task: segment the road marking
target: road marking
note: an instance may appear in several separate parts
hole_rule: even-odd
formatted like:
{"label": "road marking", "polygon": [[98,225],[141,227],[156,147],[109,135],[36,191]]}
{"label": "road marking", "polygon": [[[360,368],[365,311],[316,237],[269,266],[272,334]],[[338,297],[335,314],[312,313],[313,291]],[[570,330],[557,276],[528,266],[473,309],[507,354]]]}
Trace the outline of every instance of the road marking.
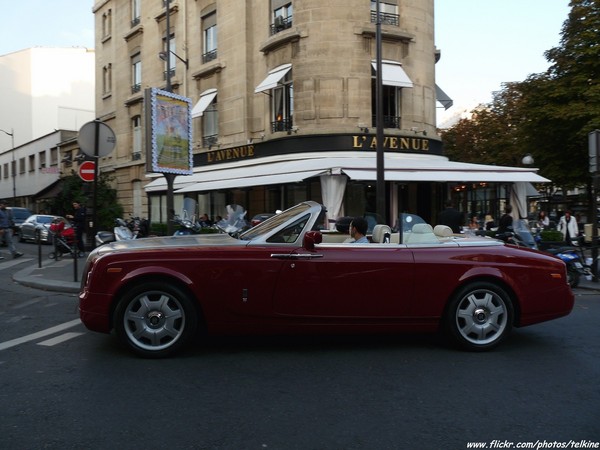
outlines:
{"label": "road marking", "polygon": [[58,333],[67,329],[81,324],[80,319],[76,319],[69,322],[64,323],[26,336],[8,341],[0,343],[0,351],[28,342],[53,334]]}
{"label": "road marking", "polygon": [[0,269],[10,268],[10,267],[18,265],[23,263],[28,262],[33,260],[33,258],[22,258],[14,259],[10,256],[0,255],[5,257],[3,258],[5,259],[0,260]]}
{"label": "road marking", "polygon": [[61,343],[84,334],[85,333],[79,332],[69,332],[58,336],[38,343],[37,345],[49,346],[53,346]]}

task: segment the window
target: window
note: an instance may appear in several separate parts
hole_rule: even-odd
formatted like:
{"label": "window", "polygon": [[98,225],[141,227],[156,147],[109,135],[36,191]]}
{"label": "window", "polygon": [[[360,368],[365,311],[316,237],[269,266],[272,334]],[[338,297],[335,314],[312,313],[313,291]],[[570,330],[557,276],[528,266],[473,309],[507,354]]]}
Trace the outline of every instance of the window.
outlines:
{"label": "window", "polygon": [[112,22],[112,10],[108,8],[108,11],[103,14],[102,17],[102,38],[107,38],[107,37],[111,36]]}
{"label": "window", "polygon": [[141,4],[142,0],[131,0],[131,26],[133,27],[139,24],[141,20]]}
{"label": "window", "polygon": [[109,64],[103,67],[103,78],[102,83],[103,94],[109,94],[112,90],[112,64]]}
{"label": "window", "polygon": [[[401,118],[402,88],[412,88],[413,84],[409,77],[403,69],[401,64],[394,61],[382,60],[382,80],[383,124],[384,128],[401,128]],[[376,126],[376,62],[372,62],[372,126]]]}
{"label": "window", "polygon": [[46,153],[47,152],[43,151],[39,153],[39,165],[40,169],[42,169],[46,168]]}
{"label": "window", "polygon": [[204,111],[202,115],[203,146],[206,147],[217,144],[218,140],[218,108],[217,97],[216,95],[212,101]]}
{"label": "window", "polygon": [[35,154],[31,155],[29,155],[29,172],[34,172],[35,170]]}
{"label": "window", "polygon": [[293,123],[293,83],[290,69],[280,81],[280,83],[272,89],[272,124],[272,132],[291,130]]}
{"label": "window", "polygon": [[131,87],[132,94],[139,92],[141,89],[142,74],[141,59],[140,52],[131,57],[132,75],[132,89]]}
{"label": "window", "polygon": [[293,8],[292,3],[287,0],[272,0],[273,19],[273,23],[271,25],[271,35],[275,34],[286,29],[290,28],[292,25]]}
{"label": "window", "polygon": [[9,164],[7,163],[6,162],[3,166],[3,178],[7,179],[8,177],[9,179]]}
{"label": "window", "polygon": [[164,80],[168,79],[167,78],[167,56],[168,58],[168,65],[171,78],[175,75],[176,71],[176,67],[177,57],[175,56],[176,52],[176,41],[174,33],[171,33],[168,39],[169,39],[168,46],[167,45],[167,39],[166,34],[163,38],[163,50],[166,55],[165,60],[164,58],[165,63]]}
{"label": "window", "polygon": [[136,116],[132,118],[132,160],[140,160],[142,155],[142,125],[141,116]]}
{"label": "window", "polygon": [[203,39],[203,49],[202,62],[206,63],[217,58],[217,34],[216,11],[215,11],[202,18]]}
{"label": "window", "polygon": [[[380,9],[381,23],[385,25],[390,25],[399,26],[399,20],[398,9],[396,0],[387,0],[383,1],[380,1]],[[377,8],[376,1],[371,0],[371,22],[376,24],[377,20],[377,16],[376,12]]]}
{"label": "window", "polygon": [[26,171],[26,161],[24,157],[19,159],[19,174],[24,174]]}
{"label": "window", "polygon": [[57,148],[53,148],[51,149],[50,164],[51,166],[55,166],[58,165],[58,150]]}

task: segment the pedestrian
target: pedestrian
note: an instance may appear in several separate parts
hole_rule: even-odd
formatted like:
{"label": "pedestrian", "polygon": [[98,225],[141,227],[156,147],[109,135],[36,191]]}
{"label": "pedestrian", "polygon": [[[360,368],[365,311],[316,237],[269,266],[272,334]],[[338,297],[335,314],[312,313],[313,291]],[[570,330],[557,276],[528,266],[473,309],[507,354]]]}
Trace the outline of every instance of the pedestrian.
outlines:
{"label": "pedestrian", "polygon": [[550,223],[548,216],[547,216],[545,211],[541,210],[538,215],[538,228],[539,228],[543,229],[549,227]]}
{"label": "pedestrian", "polygon": [[568,245],[572,245],[572,240],[576,240],[578,236],[579,231],[576,219],[571,215],[571,211],[567,210],[563,216],[560,219],[558,227],[558,230],[562,232],[563,236],[563,239]]}
{"label": "pedestrian", "polygon": [[86,208],[75,200],[72,204],[74,211],[72,215],[66,215],[67,219],[71,220],[75,230],[76,239],[77,245],[79,252],[83,254],[85,250],[83,235],[85,230],[86,224]]}
{"label": "pedestrian", "polygon": [[447,200],[445,203],[445,208],[439,215],[439,224],[449,226],[455,234],[460,233],[464,221],[462,213],[455,209],[451,200]]}
{"label": "pedestrian", "polygon": [[511,214],[512,212],[512,206],[509,204],[507,204],[504,209],[504,213],[500,219],[498,228],[496,233],[499,235],[504,233],[513,231],[513,218]]}
{"label": "pedestrian", "polygon": [[14,259],[23,256],[23,253],[17,251],[13,241],[14,221],[12,217],[12,213],[6,209],[7,201],[2,199],[0,202],[0,238],[2,238],[6,244],[9,251]]}

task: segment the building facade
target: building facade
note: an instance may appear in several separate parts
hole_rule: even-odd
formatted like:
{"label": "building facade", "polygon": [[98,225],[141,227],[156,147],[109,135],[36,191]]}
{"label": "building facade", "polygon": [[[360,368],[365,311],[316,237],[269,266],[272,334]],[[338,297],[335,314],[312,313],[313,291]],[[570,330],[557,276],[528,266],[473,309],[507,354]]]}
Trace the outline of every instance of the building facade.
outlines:
{"label": "building facade", "polygon": [[58,48],[36,47],[0,56],[0,96],[3,100],[3,106],[0,110],[0,198],[11,199],[15,206],[25,206],[37,212],[38,202],[58,179],[61,171],[60,163],[61,159],[60,151],[63,141],[75,138],[80,127],[95,117],[95,58],[94,51],[84,48]]}
{"label": "building facade", "polygon": [[[192,100],[194,175],[175,178],[175,208],[178,212],[185,196],[197,200],[201,214],[222,215],[228,203],[242,204],[250,215],[282,209],[306,199],[321,201],[328,207],[330,223],[342,215],[358,215],[375,210],[375,152],[377,49],[376,42],[377,2],[368,0],[140,0],[97,0],[93,9],[96,20],[96,115],[116,132],[117,146],[111,154],[100,159],[100,171],[111,174],[126,212],[135,215],[150,215],[153,222],[166,220],[166,182],[161,175],[146,174],[144,91],[148,88],[167,88]],[[448,182],[481,181],[498,168],[453,165],[443,156],[440,138],[436,132],[436,106],[452,104],[435,84],[435,62],[440,57],[434,43],[434,0],[384,0],[380,1],[382,94],[384,138],[387,217],[397,217],[398,211],[409,210],[430,219],[449,192]],[[533,181],[529,177],[517,172],[526,181]]]}

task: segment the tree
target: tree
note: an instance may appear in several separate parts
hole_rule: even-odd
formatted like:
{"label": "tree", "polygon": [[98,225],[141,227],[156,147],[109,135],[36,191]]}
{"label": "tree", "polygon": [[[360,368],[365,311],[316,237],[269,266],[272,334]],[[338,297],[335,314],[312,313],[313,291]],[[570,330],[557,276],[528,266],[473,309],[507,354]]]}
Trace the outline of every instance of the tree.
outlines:
{"label": "tree", "polygon": [[[65,216],[72,213],[72,203],[75,201],[85,205],[89,210],[92,206],[93,184],[85,182],[73,171],[71,175],[61,178],[62,190],[54,199],[51,205],[51,209],[53,213]],[[100,174],[97,185],[98,189],[97,198],[97,218],[98,224],[97,229],[112,229],[114,225],[114,219],[123,215],[123,207],[117,203],[117,191],[110,186],[111,178],[104,174]]]}
{"label": "tree", "polygon": [[567,189],[587,183],[589,179],[587,137],[589,132],[600,128],[600,82],[600,0],[572,0],[570,4],[571,10],[562,28],[560,45],[547,51],[544,56],[552,64],[545,73],[530,75],[525,81],[505,84],[502,90],[494,95],[492,103],[476,110],[470,124],[460,123],[441,133],[448,156],[470,162],[490,163],[515,165],[525,153],[530,153],[534,158],[542,176],[551,179],[555,185]]}

